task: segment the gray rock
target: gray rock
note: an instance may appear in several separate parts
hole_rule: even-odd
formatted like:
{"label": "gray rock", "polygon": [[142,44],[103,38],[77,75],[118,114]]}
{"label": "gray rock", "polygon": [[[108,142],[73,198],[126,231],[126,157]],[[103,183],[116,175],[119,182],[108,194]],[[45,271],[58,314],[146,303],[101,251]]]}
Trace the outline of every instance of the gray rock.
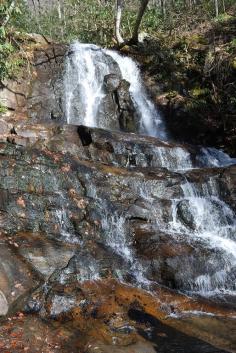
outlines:
{"label": "gray rock", "polygon": [[121,80],[121,78],[116,74],[109,74],[104,77],[104,88],[108,93],[113,92],[117,90],[120,84]]}
{"label": "gray rock", "polygon": [[7,314],[8,310],[9,309],[7,300],[3,292],[0,289],[0,316],[3,316]]}

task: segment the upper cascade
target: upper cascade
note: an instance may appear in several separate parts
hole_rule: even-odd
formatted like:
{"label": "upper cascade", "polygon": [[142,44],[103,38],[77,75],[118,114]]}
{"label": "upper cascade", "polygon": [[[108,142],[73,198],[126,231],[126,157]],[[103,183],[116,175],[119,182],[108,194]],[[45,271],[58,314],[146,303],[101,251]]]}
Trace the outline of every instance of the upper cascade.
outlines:
{"label": "upper cascade", "polygon": [[158,137],[166,141],[167,135],[165,125],[160,114],[148,96],[137,65],[131,58],[123,56],[116,52],[111,50],[104,49],[92,44],[83,44],[76,42],[71,45],[66,61],[64,80],[64,112],[68,123],[77,125],[82,124],[86,126],[103,128],[111,130],[121,130],[140,133],[146,135]]}

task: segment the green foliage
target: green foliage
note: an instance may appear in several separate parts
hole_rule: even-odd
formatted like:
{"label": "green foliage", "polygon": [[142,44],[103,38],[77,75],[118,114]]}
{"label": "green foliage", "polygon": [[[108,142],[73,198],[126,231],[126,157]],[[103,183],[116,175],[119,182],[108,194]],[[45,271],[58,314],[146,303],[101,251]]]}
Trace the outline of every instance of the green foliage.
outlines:
{"label": "green foliage", "polygon": [[223,13],[221,14],[213,20],[217,23],[223,23],[228,21],[232,19],[234,17],[226,13]]}
{"label": "green foliage", "polygon": [[211,91],[207,88],[204,88],[196,87],[191,90],[191,95],[196,98],[203,96],[207,96],[210,92]]}
{"label": "green foliage", "polygon": [[[21,16],[14,14],[11,19],[11,23],[17,28],[29,33],[39,33],[48,36],[56,41],[65,42],[72,41],[74,38],[84,42],[93,42],[102,45],[109,46],[113,44],[114,40],[114,8],[115,0],[68,0],[60,1],[61,7],[58,7],[59,2],[47,2],[48,4],[35,11],[27,6],[27,2],[22,0],[18,0],[18,10],[21,14]],[[160,31],[179,32],[190,28],[196,24],[212,18],[215,16],[214,0],[198,0],[194,6],[191,1],[181,0],[166,0],[164,10],[160,5],[160,1],[156,4],[151,2],[143,18],[141,29],[153,36],[159,36]],[[124,12],[123,10],[121,31],[124,38],[130,38],[137,15],[138,8],[140,4],[140,0],[126,0]],[[226,10],[230,7],[234,0],[224,0]],[[220,5],[220,13],[224,10]],[[224,15],[225,19],[228,16]]]}
{"label": "green foliage", "polygon": [[[0,82],[7,78],[11,78],[16,75],[20,67],[23,63],[23,58],[17,54],[19,50],[14,44],[13,37],[9,30],[10,22],[14,19],[21,16],[21,11],[19,6],[20,2],[14,3],[15,7],[11,7],[11,1],[4,0],[0,5]],[[6,21],[7,18],[10,21]]]}
{"label": "green foliage", "polygon": [[0,4],[0,21],[1,33],[4,37],[5,35],[5,28],[4,28],[7,24],[9,22],[4,20],[8,19],[10,20],[12,17],[16,17],[21,15],[21,10],[19,5],[21,4],[21,1],[19,0],[13,3],[9,0],[2,0]]}
{"label": "green foliage", "polygon": [[236,52],[236,38],[232,39],[232,40],[228,45],[228,51],[229,53],[233,53]]}
{"label": "green foliage", "polygon": [[0,102],[0,114],[3,114],[7,112],[7,108],[2,104]]}
{"label": "green foliage", "polygon": [[11,43],[6,40],[5,42],[1,41],[0,48],[0,81],[3,81],[4,79],[11,78],[15,77],[19,71],[21,66],[24,64],[24,59],[20,56],[18,54],[16,49]]}
{"label": "green foliage", "polygon": [[81,1],[75,0],[69,0],[64,3],[60,13],[57,6],[51,6],[48,8],[43,9],[38,13],[30,12],[28,7],[22,1],[21,8],[22,16],[14,19],[12,23],[14,26],[28,33],[39,33],[61,42],[69,42],[75,39],[85,42],[94,42],[103,45],[109,45],[113,36],[114,18],[113,7],[110,2],[102,5],[96,0]]}
{"label": "green foliage", "polygon": [[191,99],[187,100],[187,102],[185,106],[185,109],[187,112],[194,113],[195,111],[199,113],[204,112],[204,111],[207,107],[208,109],[209,103],[206,99],[202,98],[198,99]]}

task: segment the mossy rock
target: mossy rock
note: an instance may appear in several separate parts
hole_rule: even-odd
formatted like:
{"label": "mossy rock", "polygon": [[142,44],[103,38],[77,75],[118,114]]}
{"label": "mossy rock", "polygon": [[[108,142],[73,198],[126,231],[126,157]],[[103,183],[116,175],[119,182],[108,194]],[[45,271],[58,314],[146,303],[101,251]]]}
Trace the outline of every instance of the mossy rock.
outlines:
{"label": "mossy rock", "polygon": [[210,92],[211,91],[207,88],[204,88],[197,87],[193,88],[190,92],[191,96],[195,97],[198,98],[196,97],[208,96]]}
{"label": "mossy rock", "polygon": [[234,59],[233,57],[232,64],[232,68],[236,70],[236,56]]}

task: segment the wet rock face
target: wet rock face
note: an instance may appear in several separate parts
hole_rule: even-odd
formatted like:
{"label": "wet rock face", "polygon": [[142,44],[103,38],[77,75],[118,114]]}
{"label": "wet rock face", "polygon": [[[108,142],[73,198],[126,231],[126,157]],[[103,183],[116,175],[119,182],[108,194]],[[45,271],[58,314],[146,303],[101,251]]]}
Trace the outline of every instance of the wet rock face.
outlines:
{"label": "wet rock face", "polygon": [[[34,75],[4,88],[12,114],[0,118],[0,317],[13,314],[9,321],[4,322],[0,329],[0,349],[23,353],[33,349],[37,352],[101,352],[151,353],[155,351],[168,352],[174,349],[186,353],[213,352],[222,353],[224,348],[233,347],[231,320],[234,315],[232,298],[224,297],[229,307],[224,307],[179,294],[176,290],[197,292],[202,288],[214,289],[215,284],[219,284],[230,290],[235,287],[235,268],[228,253],[208,247],[207,239],[199,238],[200,232],[222,229],[226,232],[228,242],[234,239],[235,225],[233,221],[236,209],[236,177],[235,166],[220,168],[210,168],[199,158],[199,149],[191,146],[164,142],[153,138],[81,126],[63,125],[63,82],[61,73],[64,69],[64,58],[68,48],[49,44],[43,41],[34,53]],[[130,132],[138,129],[135,111],[129,92],[129,83],[122,79],[117,66],[111,58],[107,59],[114,69],[114,74],[102,76],[104,95],[99,114],[108,128]],[[189,318],[180,330],[204,339],[208,344],[167,328],[162,320],[175,327],[179,325],[179,320],[168,318],[190,310],[194,312],[204,311],[231,318],[226,322],[227,332],[219,339],[218,332],[224,329],[212,316],[201,330],[202,321],[194,323]],[[77,100],[82,91],[79,86],[75,90],[75,115],[84,109]],[[220,329],[212,332],[211,327]]]}
{"label": "wet rock face", "polygon": [[[204,225],[195,223],[195,204],[185,195],[187,186],[186,180],[198,190],[199,195],[212,192],[214,197],[220,197],[232,207],[235,203],[234,180],[234,167],[180,172],[174,170],[177,162],[172,159],[172,164],[166,164],[168,154],[176,158],[183,158],[178,146],[162,142],[152,138],[129,135],[104,131],[80,126],[60,126],[56,124],[32,125],[19,123],[14,125],[14,135],[21,139],[27,139],[27,146],[4,142],[8,137],[4,135],[0,151],[0,192],[1,208],[0,219],[3,236],[12,238],[19,254],[42,278],[47,279],[57,270],[67,265],[71,257],[75,259],[75,275],[78,282],[93,279],[114,278],[137,284],[139,276],[178,289],[195,289],[194,280],[205,273],[201,263],[203,258],[213,264],[207,268],[211,275],[220,270],[222,253],[205,248],[204,242],[189,239],[189,234],[199,231]],[[231,210],[222,219],[223,205],[214,199],[209,199],[205,207],[210,208],[224,224],[231,224]],[[194,160],[196,152],[191,146],[182,147],[184,155],[188,155],[190,160]],[[219,186],[221,193],[216,194]],[[232,276],[231,271],[225,276]]]}
{"label": "wet rock face", "polygon": [[[110,116],[115,116],[115,122],[111,129],[120,130],[130,132],[138,132],[138,119],[133,102],[131,98],[129,90],[130,84],[126,81],[122,79],[116,74],[109,74],[104,77],[104,88],[107,93],[104,99],[102,104],[105,104],[104,108],[103,117],[108,113],[105,112],[110,111]],[[112,121],[112,119],[109,120]]]}
{"label": "wet rock face", "polygon": [[[92,45],[73,43],[65,60],[64,80],[65,90],[63,100],[67,121],[73,124],[82,124],[88,126],[99,126],[108,130],[117,130],[137,132],[139,127],[134,105],[129,91],[130,83],[122,79],[121,71],[117,62],[107,52],[96,46]],[[71,80],[71,77],[79,77],[79,80]]]}
{"label": "wet rock face", "polygon": [[[37,315],[31,315],[20,312],[9,320],[1,321],[0,334],[0,348],[13,350],[18,353],[22,353],[30,349],[34,352],[59,353],[75,353],[79,351],[106,353],[110,352],[145,353],[156,352],[157,346],[160,351],[166,353],[171,350],[175,352],[192,353],[205,352],[224,353],[234,349],[233,337],[234,327],[228,318],[222,322],[218,319],[213,317],[187,317],[180,320],[165,316],[160,309],[160,304],[148,294],[138,290],[134,291],[132,288],[120,285],[114,282],[85,285],[80,290],[81,299],[79,305],[76,309],[62,312],[63,308],[69,310],[71,298],[69,294],[62,301],[62,288],[58,287],[53,299],[48,296],[48,307],[54,311],[54,320],[43,320]],[[163,300],[166,295],[157,294]],[[197,338],[193,333],[198,330]],[[82,299],[84,295],[87,299]]]}
{"label": "wet rock face", "polygon": [[[176,171],[177,159],[187,155],[193,162],[197,152],[190,146],[181,147],[183,154],[179,153],[180,146],[166,143],[151,138],[77,126],[63,126],[55,123],[35,125],[15,122],[13,131],[0,136],[0,210],[1,241],[0,292],[0,315],[23,310],[25,315],[16,319],[17,327],[25,331],[30,322],[36,333],[49,327],[40,319],[57,320],[56,328],[51,327],[53,334],[49,334],[50,344],[60,345],[60,352],[76,349],[93,352],[97,346],[101,352],[121,351],[153,352],[156,342],[163,344],[168,353],[172,336],[164,326],[158,326],[154,319],[149,324],[153,331],[151,336],[145,324],[132,314],[138,310],[143,315],[149,314],[161,320],[171,313],[177,314],[187,310],[212,312],[232,317],[233,311],[190,298],[173,291],[159,289],[160,284],[176,289],[194,289],[194,279],[205,273],[205,262],[212,263],[207,269],[211,275],[221,270],[221,253],[205,248],[204,242],[190,239],[190,234],[198,228],[193,219],[194,209],[190,199],[186,195],[186,180],[196,188],[200,195],[221,189],[219,197],[233,208],[235,204],[235,167],[186,171]],[[175,342],[182,351],[189,353],[186,347],[195,347],[191,352],[198,353],[200,346],[207,351],[219,352],[216,348],[194,340],[182,345],[183,337],[177,332]],[[213,200],[210,204],[220,218],[222,211],[220,204]],[[59,336],[54,336],[54,329],[68,335],[63,344]],[[140,285],[153,291],[154,295],[138,289]],[[6,338],[5,326],[2,326],[1,337]],[[225,342],[216,342],[218,346],[225,347]],[[171,163],[167,164],[167,155],[171,155]],[[27,335],[21,339],[25,342],[30,339]],[[37,315],[32,322],[31,313]],[[200,332],[197,337],[201,337],[206,333]],[[190,277],[193,281],[188,287]],[[78,330],[81,334],[78,341]],[[13,344],[9,336],[9,344]]]}

